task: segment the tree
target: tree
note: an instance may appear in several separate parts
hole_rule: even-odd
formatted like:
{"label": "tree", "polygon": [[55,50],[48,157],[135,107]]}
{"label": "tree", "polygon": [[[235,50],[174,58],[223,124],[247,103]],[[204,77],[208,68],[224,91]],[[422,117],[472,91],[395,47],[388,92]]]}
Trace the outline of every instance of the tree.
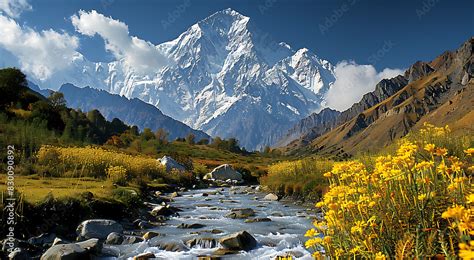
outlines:
{"label": "tree", "polygon": [[64,94],[60,92],[52,92],[48,99],[52,107],[59,110],[60,109],[62,109],[66,107],[66,101],[64,97]]}
{"label": "tree", "polygon": [[160,128],[156,131],[155,136],[157,140],[158,140],[159,144],[167,144],[168,142],[168,138],[169,134],[168,133],[165,129],[161,128]]}
{"label": "tree", "polygon": [[189,144],[194,145],[195,143],[195,135],[193,133],[189,133],[186,137],[186,142]]}
{"label": "tree", "polygon": [[155,134],[152,132],[150,128],[145,128],[142,133],[141,136],[143,139],[147,141],[155,138]]}
{"label": "tree", "polygon": [[1,69],[0,72],[0,108],[4,108],[12,103],[17,102],[21,94],[27,90],[27,82],[26,77],[19,69],[15,68],[8,68],[6,69]]}

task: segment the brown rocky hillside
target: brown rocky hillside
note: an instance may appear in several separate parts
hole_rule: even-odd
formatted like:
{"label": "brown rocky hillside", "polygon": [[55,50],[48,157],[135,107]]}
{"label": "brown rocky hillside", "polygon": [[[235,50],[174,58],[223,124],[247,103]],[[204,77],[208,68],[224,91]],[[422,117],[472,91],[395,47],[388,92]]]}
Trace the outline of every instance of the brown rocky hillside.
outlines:
{"label": "brown rocky hillside", "polygon": [[[417,62],[408,69],[403,76],[381,81],[376,87],[375,91],[365,95],[360,102],[340,114],[337,119],[324,125],[326,129],[331,122],[334,127],[314,137],[315,130],[320,126],[315,126],[313,130],[287,145],[283,149],[290,153],[314,153],[331,154],[344,157],[360,152],[375,151],[406,135],[410,130],[418,128],[425,122],[440,125],[449,124],[454,130],[472,133],[474,129],[474,95],[473,91],[474,81],[474,38],[470,38],[458,50],[444,53],[429,63]],[[313,132],[312,138],[307,137]]]}

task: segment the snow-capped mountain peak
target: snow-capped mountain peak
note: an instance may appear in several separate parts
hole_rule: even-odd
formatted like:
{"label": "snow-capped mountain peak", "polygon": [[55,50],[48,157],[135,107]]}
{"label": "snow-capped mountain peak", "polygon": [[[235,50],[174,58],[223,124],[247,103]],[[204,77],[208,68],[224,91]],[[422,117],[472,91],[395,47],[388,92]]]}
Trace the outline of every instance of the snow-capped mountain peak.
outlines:
{"label": "snow-capped mountain peak", "polygon": [[145,75],[137,74],[120,60],[107,63],[94,63],[83,59],[75,61],[73,68],[55,78],[55,83],[58,87],[64,83],[72,83],[81,87],[89,86],[105,90],[132,98],[136,97],[156,106],[164,113],[193,127],[205,131],[212,136],[235,137],[249,150],[272,144],[296,121],[320,109],[324,94],[334,80],[333,66],[326,61],[322,60],[306,48],[295,51],[285,42],[277,43],[266,34],[259,31],[250,18],[229,8],[215,13],[191,26],[175,39],[155,46],[158,50],[166,55],[173,62],[161,69]]}

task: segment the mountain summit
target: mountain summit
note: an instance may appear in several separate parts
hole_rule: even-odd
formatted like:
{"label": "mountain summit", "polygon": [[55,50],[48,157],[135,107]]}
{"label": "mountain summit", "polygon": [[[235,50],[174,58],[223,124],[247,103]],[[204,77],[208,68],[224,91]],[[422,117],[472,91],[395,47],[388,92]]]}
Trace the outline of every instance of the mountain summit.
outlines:
{"label": "mountain summit", "polygon": [[246,149],[258,149],[266,145],[273,145],[284,132],[299,120],[322,108],[323,99],[326,92],[335,79],[332,65],[327,61],[321,59],[307,49],[293,50],[288,44],[272,41],[268,35],[259,31],[249,18],[231,9],[226,9],[215,13],[191,26],[174,40],[157,45],[156,48],[172,61],[167,66],[147,75],[136,73],[134,69],[126,66],[122,60],[105,63],[92,63],[83,58],[75,60],[73,68],[65,74],[51,77],[55,80],[50,82],[48,86],[59,86],[66,82],[81,87],[89,86],[131,98],[138,98],[159,108],[163,113],[183,122],[196,129],[202,130],[213,136],[236,137]]}

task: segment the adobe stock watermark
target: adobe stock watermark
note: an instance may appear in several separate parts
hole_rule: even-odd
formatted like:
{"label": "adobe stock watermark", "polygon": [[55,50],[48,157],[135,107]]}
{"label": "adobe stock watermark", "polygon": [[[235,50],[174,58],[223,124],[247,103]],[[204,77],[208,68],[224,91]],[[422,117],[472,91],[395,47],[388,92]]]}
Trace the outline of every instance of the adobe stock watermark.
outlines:
{"label": "adobe stock watermark", "polygon": [[321,34],[324,35],[346,14],[359,0],[347,0],[338,8],[333,10],[331,14],[331,15],[325,17],[324,22],[319,24],[318,27],[320,31]]}
{"label": "adobe stock watermark", "polygon": [[389,41],[384,41],[384,43],[381,48],[380,48],[374,53],[367,58],[369,59],[367,59],[370,64],[374,65],[384,58],[386,54],[390,52],[396,44],[391,40],[387,40]]}
{"label": "adobe stock watermark", "polygon": [[440,0],[424,0],[422,3],[422,7],[416,9],[416,15],[417,15],[419,19],[421,19],[432,10],[432,8],[436,6],[436,4],[440,2]]}
{"label": "adobe stock watermark", "polygon": [[273,7],[278,0],[264,0],[262,4],[259,4],[258,8],[261,15],[264,15],[267,11]]}
{"label": "adobe stock watermark", "polygon": [[181,4],[177,5],[173,11],[169,12],[167,18],[161,20],[161,24],[164,30],[166,30],[180,18],[187,10],[191,5],[191,0],[184,0]]}
{"label": "adobe stock watermark", "polygon": [[6,241],[7,252],[10,253],[16,250],[15,243],[15,228],[16,222],[15,218],[16,214],[15,209],[16,209],[15,186],[15,149],[14,145],[7,145],[7,183],[6,181],[7,188],[7,195],[5,199],[5,204],[4,209],[6,213],[7,243]]}

